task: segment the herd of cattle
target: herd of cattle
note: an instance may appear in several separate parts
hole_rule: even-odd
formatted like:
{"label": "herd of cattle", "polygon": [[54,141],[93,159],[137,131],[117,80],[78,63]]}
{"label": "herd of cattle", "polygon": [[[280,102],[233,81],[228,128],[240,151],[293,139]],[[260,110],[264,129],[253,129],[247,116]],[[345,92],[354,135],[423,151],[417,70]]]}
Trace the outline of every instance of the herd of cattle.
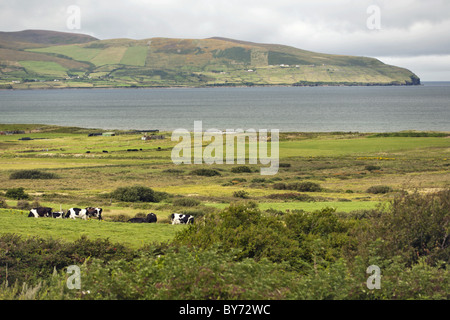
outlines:
{"label": "herd of cattle", "polygon": [[[85,220],[94,218],[102,220],[102,208],[87,207],[83,209],[79,208],[71,208],[66,212],[53,212],[52,208],[46,207],[38,207],[30,210],[28,217],[32,217],[37,218],[41,217],[62,218],[60,219],[67,218],[73,219],[80,218]],[[171,224],[190,224],[194,223],[194,218],[192,215],[188,215],[173,213],[171,216]],[[150,213],[144,218],[132,218],[127,221],[133,223],[157,223],[157,217],[154,213]]]}

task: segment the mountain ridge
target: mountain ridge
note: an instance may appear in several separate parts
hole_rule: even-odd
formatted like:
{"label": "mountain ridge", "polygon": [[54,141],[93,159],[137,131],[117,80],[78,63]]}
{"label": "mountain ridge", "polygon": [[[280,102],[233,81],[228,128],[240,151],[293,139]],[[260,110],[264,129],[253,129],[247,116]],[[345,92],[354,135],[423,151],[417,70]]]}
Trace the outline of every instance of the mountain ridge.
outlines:
{"label": "mountain ridge", "polygon": [[204,39],[165,38],[157,37],[138,40],[122,38],[101,40],[84,34],[37,30],[26,30],[17,32],[0,32],[0,88],[16,88],[20,89],[44,87],[184,87],[279,85],[300,86],[311,85],[420,85],[420,78],[408,69],[388,65],[374,58],[354,56],[319,53],[279,44],[267,44],[227,38],[217,36]]}

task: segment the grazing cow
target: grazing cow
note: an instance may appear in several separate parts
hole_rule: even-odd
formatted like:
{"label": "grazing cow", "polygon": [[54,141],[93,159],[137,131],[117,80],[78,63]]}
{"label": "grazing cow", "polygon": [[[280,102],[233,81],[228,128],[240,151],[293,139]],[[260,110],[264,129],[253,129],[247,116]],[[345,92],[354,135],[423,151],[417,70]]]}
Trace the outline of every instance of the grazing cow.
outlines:
{"label": "grazing cow", "polygon": [[151,213],[147,215],[146,218],[133,218],[128,220],[128,222],[135,223],[155,223],[157,222],[157,218],[155,214],[153,213]]}
{"label": "grazing cow", "polygon": [[64,212],[54,212],[50,215],[54,218],[60,218],[60,219],[64,218]]}
{"label": "grazing cow", "polygon": [[157,218],[156,214],[152,213],[151,213],[147,215],[147,222],[150,223],[155,223],[157,222]]}
{"label": "grazing cow", "polygon": [[102,215],[101,217],[102,212],[102,208],[98,208],[88,207],[87,209],[86,207],[87,213],[88,218],[97,218],[98,220],[102,220]]}
{"label": "grazing cow", "polygon": [[52,208],[44,207],[39,207],[31,209],[29,214],[28,217],[36,217],[34,218],[43,217],[48,217],[52,215]]}
{"label": "grazing cow", "polygon": [[67,212],[65,216],[65,218],[70,218],[72,219],[81,218],[85,220],[87,219],[87,211],[86,209],[74,208],[70,208]]}
{"label": "grazing cow", "polygon": [[193,224],[194,222],[194,217],[191,215],[187,215],[175,213],[171,215],[171,217],[172,225],[179,224]]}

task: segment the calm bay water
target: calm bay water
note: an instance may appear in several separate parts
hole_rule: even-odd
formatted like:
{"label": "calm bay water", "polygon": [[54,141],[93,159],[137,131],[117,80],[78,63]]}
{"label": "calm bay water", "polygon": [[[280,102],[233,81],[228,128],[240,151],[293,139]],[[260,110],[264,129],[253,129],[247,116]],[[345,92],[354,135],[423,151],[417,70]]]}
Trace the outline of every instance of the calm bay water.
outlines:
{"label": "calm bay water", "polygon": [[420,86],[388,87],[284,87],[153,89],[76,89],[0,91],[0,123],[31,123],[109,129],[147,129],[172,130],[179,128],[193,129],[194,121],[203,120],[203,129],[216,128],[221,130],[230,129],[278,129],[282,131],[322,131],[326,132],[335,131],[383,132],[407,130],[423,130],[450,131],[450,82],[435,82]]}

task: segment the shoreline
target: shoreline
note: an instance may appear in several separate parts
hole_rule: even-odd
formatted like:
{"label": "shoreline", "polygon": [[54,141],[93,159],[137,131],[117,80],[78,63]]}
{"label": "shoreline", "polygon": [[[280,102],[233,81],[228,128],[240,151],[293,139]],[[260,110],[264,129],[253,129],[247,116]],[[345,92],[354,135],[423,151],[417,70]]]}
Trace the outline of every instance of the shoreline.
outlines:
{"label": "shoreline", "polygon": [[[177,86],[97,86],[99,87],[94,86],[90,87],[82,86],[76,87],[72,86],[62,87],[51,87],[47,86],[28,88],[0,88],[0,91],[10,91],[43,90],[73,89],[186,89],[231,88],[243,88],[266,87],[316,87],[417,87],[424,86],[424,83],[416,84],[397,84],[385,83],[387,84],[379,83],[355,84],[332,83],[328,84],[316,84],[313,83],[309,84],[266,84],[240,85],[216,85],[194,86],[183,85]],[[432,82],[447,82],[445,81],[429,81]]]}
{"label": "shoreline", "polygon": [[[288,134],[303,135],[314,135],[318,134],[337,135],[360,135],[364,136],[371,135],[376,135],[380,137],[385,136],[399,136],[418,137],[437,134],[443,137],[450,137],[450,131],[442,130],[422,130],[408,129],[410,130],[390,131],[353,131],[349,130],[327,131],[280,131],[280,134],[290,135]],[[149,129],[142,129],[130,128],[126,129],[110,128],[101,128],[70,126],[39,123],[0,123],[0,128],[3,126],[37,126],[47,127],[48,131],[50,132],[54,130],[67,128],[68,129],[73,129],[85,131],[100,131],[98,132],[107,131],[105,132],[114,131],[118,135],[127,134],[131,131],[135,132],[137,135]],[[24,133],[19,133],[9,134],[11,136],[35,133],[40,133],[39,129],[43,129],[41,128],[25,130]],[[158,129],[157,134],[167,134],[173,131],[169,129]],[[225,134],[225,130],[221,130]],[[1,131],[9,131],[7,130],[0,130]],[[201,132],[207,131],[205,130]]]}

